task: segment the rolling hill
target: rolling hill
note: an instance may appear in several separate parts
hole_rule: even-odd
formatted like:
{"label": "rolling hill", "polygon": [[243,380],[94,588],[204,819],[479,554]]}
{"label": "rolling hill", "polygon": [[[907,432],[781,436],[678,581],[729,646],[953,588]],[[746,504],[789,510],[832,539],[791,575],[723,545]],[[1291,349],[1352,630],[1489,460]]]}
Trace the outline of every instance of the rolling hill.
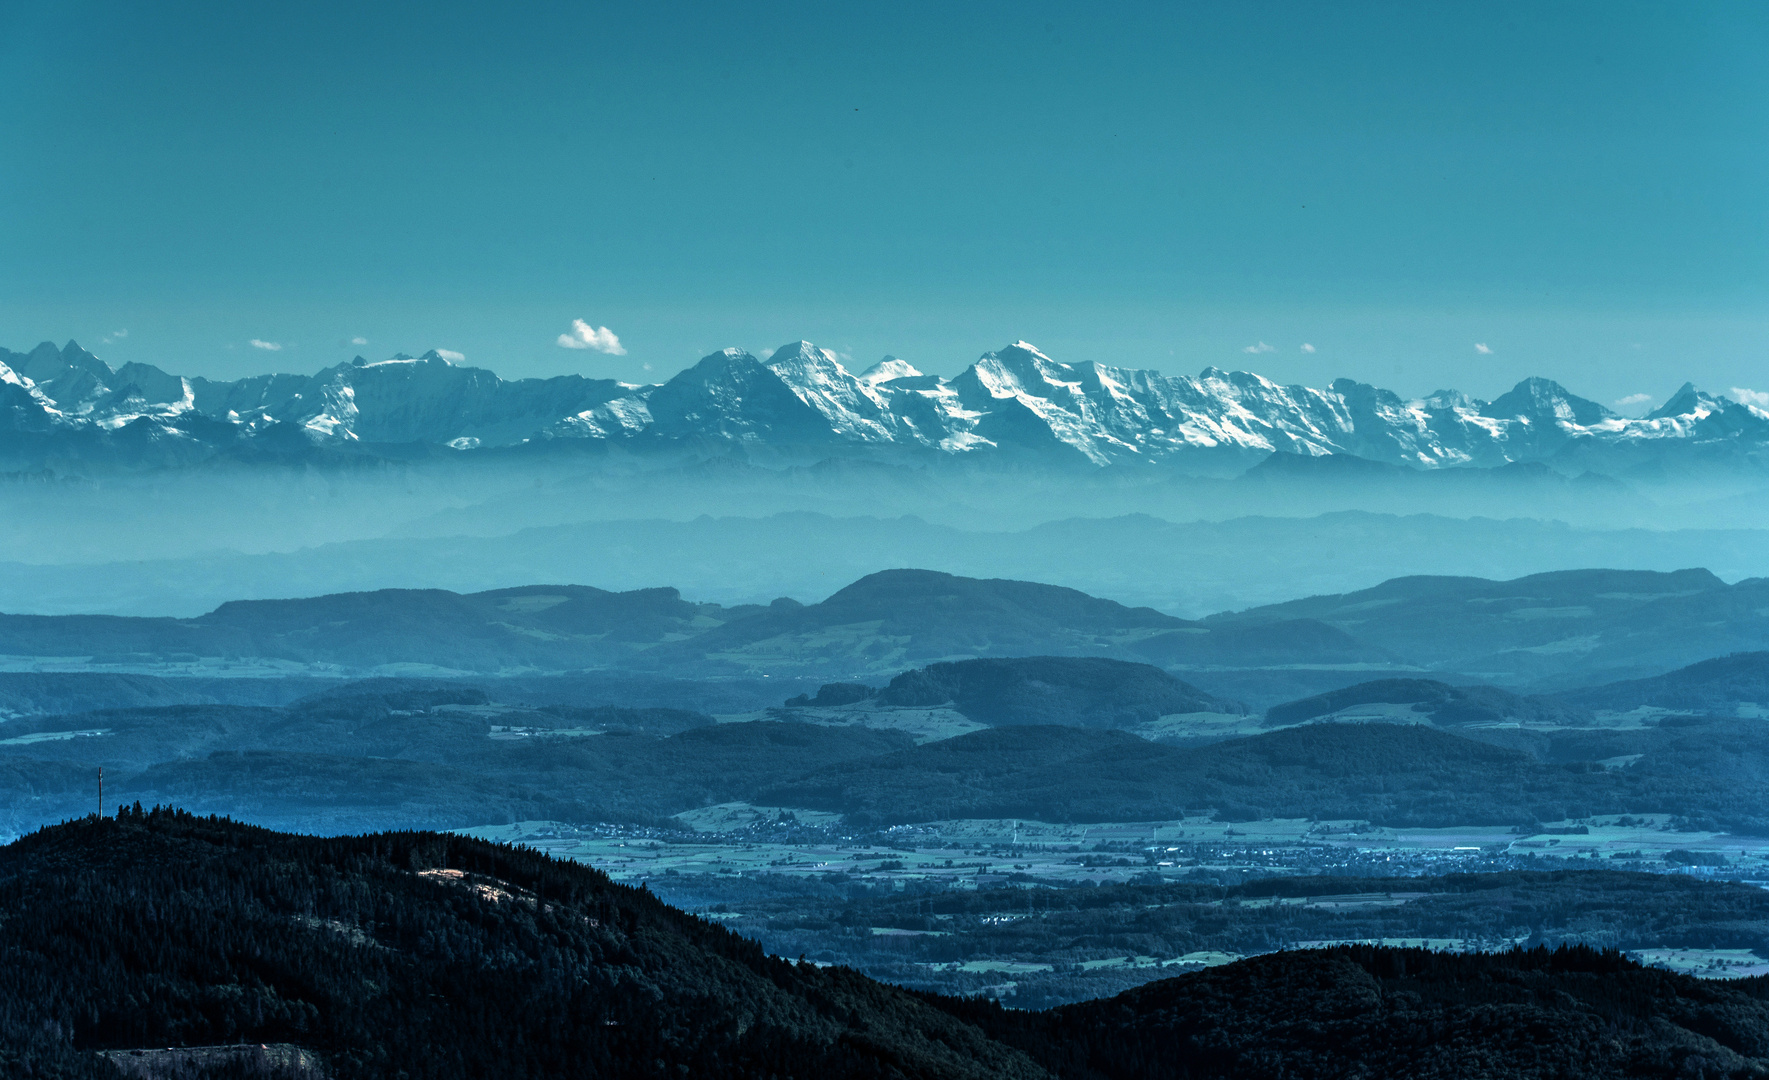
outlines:
{"label": "rolling hill", "polygon": [[1623,681],[1565,692],[1557,696],[1575,706],[1614,712],[1625,712],[1641,708],[1722,715],[1761,715],[1769,706],[1769,652],[1742,652],[1710,659],[1651,678]]}
{"label": "rolling hill", "polygon": [[905,569],[870,574],[813,605],[776,601],[766,612],[722,625],[689,640],[661,647],[645,658],[648,664],[665,665],[686,661],[715,665],[734,671],[768,668],[790,672],[820,669],[894,673],[912,665],[950,658],[1048,653],[1075,656],[1114,652],[1126,645],[1191,623],[1147,608],[1131,608],[1072,589],[1021,581],[965,578],[937,572]]}
{"label": "rolling hill", "polygon": [[[94,1051],[247,1043],[298,1046],[317,1055],[336,1080],[358,1077],[728,1076],[1041,1077],[1049,1074],[1023,1053],[993,1040],[932,1004],[842,969],[824,970],[767,956],[753,943],[667,906],[644,890],[616,885],[595,871],[530,852],[429,833],[329,839],[294,837],[180,813],[135,811],[46,830],[0,850],[0,886],[10,926],[0,953],[0,1064],[9,1075],[117,1076]],[[177,1069],[178,1054],[160,1054],[162,1067]]]}
{"label": "rolling hill", "polygon": [[1350,713],[1355,717],[1359,706],[1378,704],[1410,705],[1419,717],[1440,726],[1490,725],[1502,722],[1560,726],[1590,724],[1594,718],[1588,710],[1555,698],[1519,695],[1491,686],[1454,686],[1432,679],[1392,678],[1365,682],[1271,707],[1265,714],[1266,722],[1275,726],[1293,724]]}
{"label": "rolling hill", "polygon": [[809,1078],[835,1076],[904,1080],[1354,1075],[1372,1078],[1755,1075],[1769,1068],[1769,991],[1759,978],[1719,984],[1641,967],[1617,954],[1582,947],[1471,955],[1366,947],[1280,952],[1043,1012],[1010,1012],[991,1002],[909,992],[854,972],[770,956],[757,944],[584,867],[525,850],[447,835],[408,832],[332,838],[297,837],[179,812],[134,808],[49,828],[0,849],[0,901],[9,929],[0,946],[0,1068],[11,1074],[89,1080],[118,1076],[117,1062],[153,1075],[224,1075],[256,1080],[660,1076]]}
{"label": "rolling hill", "polygon": [[1575,570],[1533,575],[1508,581],[1449,577],[1405,577],[1357,592],[1308,598],[1205,619],[1206,627],[1261,626],[1296,619],[1314,619],[1418,667],[1505,682],[1593,683],[1654,673],[1720,655],[1762,647],[1769,638],[1769,579],[1753,578],[1729,585],[1703,569],[1670,572]]}
{"label": "rolling hill", "polygon": [[450,674],[513,675],[618,670],[677,679],[783,678],[877,682],[930,663],[1024,656],[1103,657],[1157,664],[1220,697],[1274,704],[1300,695],[1287,688],[1335,689],[1382,674],[1556,689],[1653,675],[1705,659],[1769,646],[1769,578],[1727,584],[1706,571],[1565,571],[1504,580],[1408,576],[1352,593],[1325,595],[1190,620],[1048,584],[902,569],[869,574],[818,602],[727,605],[691,602],[669,587],[614,592],[576,585],[537,585],[469,593],[393,589],[299,599],[232,601],[194,619],[0,614],[0,656],[114,672],[176,670],[181,674]]}
{"label": "rolling hill", "polygon": [[1153,666],[1097,657],[1024,657],[935,663],[897,676],[879,690],[860,684],[827,684],[813,697],[802,695],[787,702],[787,707],[847,707],[861,722],[868,707],[904,708],[949,706],[967,718],[988,725],[1058,724],[1098,728],[1130,728],[1170,714],[1205,712],[1244,713],[1245,707],[1215,697]]}

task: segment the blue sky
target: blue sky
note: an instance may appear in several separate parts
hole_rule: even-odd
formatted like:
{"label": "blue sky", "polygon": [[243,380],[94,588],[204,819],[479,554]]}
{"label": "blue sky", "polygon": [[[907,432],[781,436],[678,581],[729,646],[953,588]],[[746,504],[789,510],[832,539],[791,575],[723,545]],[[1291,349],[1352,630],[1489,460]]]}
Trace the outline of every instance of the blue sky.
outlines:
{"label": "blue sky", "polygon": [[[1417,394],[1448,385],[1491,396],[1527,374],[1547,374],[1605,402],[1642,391],[1661,398],[1687,377],[1715,389],[1769,385],[1769,64],[1769,8],[1761,4],[1009,4],[517,5],[68,3],[0,7],[0,345],[76,337],[105,356],[222,377],[444,347],[510,376],[579,372],[657,380],[725,344],[764,349],[804,336],[869,363],[888,351],[943,374],[1021,336],[1059,357],[1191,372],[1212,363],[1315,384],[1343,374]],[[617,334],[625,354],[558,346],[576,318]]]}

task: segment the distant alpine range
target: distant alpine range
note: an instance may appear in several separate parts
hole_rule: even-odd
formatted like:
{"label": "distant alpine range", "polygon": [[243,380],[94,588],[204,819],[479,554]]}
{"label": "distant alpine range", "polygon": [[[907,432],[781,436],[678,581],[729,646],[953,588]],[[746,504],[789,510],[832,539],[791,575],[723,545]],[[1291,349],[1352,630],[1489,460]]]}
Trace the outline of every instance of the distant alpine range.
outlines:
{"label": "distant alpine range", "polygon": [[1208,368],[1195,377],[1090,363],[1060,364],[1024,341],[987,354],[952,379],[927,374],[893,357],[855,374],[832,352],[801,340],[764,359],[735,348],[713,354],[661,384],[641,385],[575,375],[506,381],[489,370],[452,363],[435,352],[374,362],[359,358],[312,375],[268,374],[228,382],[174,375],[137,362],[115,369],[71,340],[60,350],[47,341],[26,354],[0,349],[0,466],[37,470],[71,462],[160,467],[231,458],[251,461],[620,448],[639,453],[735,454],[763,463],[856,457],[895,461],[1008,459],[1099,466],[1151,463],[1188,468],[1249,467],[1275,452],[1306,456],[1343,455],[1425,470],[1547,462],[1569,470],[1614,472],[1678,459],[1757,467],[1769,445],[1769,412],[1686,385],[1645,418],[1625,418],[1544,378],[1529,378],[1492,402],[1445,390],[1417,400],[1346,378],[1321,389],[1276,383],[1256,374]]}

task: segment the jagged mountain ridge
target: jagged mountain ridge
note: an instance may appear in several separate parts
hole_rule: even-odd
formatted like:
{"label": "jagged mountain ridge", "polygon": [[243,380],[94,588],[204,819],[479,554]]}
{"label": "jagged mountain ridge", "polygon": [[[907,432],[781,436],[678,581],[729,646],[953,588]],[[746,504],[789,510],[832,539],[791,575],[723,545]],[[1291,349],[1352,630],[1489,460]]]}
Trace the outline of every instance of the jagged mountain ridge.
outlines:
{"label": "jagged mountain ridge", "polygon": [[336,365],[311,376],[276,374],[225,382],[175,376],[141,363],[114,369],[72,341],[59,350],[47,341],[26,355],[0,350],[0,446],[19,459],[73,446],[167,463],[241,449],[361,448],[386,444],[419,444],[456,450],[580,443],[734,451],[757,457],[960,456],[992,451],[1090,465],[1226,460],[1251,464],[1274,452],[1308,456],[1347,455],[1414,468],[1493,467],[1612,449],[1701,446],[1758,459],[1769,445],[1769,412],[1685,386],[1645,419],[1623,418],[1547,379],[1532,377],[1490,403],[1447,390],[1413,402],[1373,385],[1340,378],[1324,389],[1279,384],[1255,374],[1207,368],[1195,378],[1091,363],[1061,364],[1022,341],[986,355],[951,380],[925,374],[894,357],[856,375],[834,353],[801,340],[763,359],[736,348],[714,353],[662,384],[642,385],[579,376],[510,380],[430,354]]}

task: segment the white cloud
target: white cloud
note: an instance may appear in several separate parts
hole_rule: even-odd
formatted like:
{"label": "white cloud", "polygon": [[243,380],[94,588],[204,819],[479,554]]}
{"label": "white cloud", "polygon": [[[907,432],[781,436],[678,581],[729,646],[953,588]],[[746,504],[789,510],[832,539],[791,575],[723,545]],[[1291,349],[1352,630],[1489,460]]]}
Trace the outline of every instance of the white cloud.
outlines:
{"label": "white cloud", "polygon": [[1260,340],[1257,344],[1244,347],[1242,351],[1249,354],[1271,353],[1276,351],[1274,347]]}
{"label": "white cloud", "polygon": [[627,351],[620,342],[616,334],[606,327],[596,327],[582,319],[573,319],[571,334],[560,334],[556,342],[561,347],[575,349],[589,349],[612,355],[626,355]]}
{"label": "white cloud", "polygon": [[1651,395],[1642,392],[1631,394],[1616,400],[1612,403],[1618,408],[1629,409],[1645,404],[1650,403],[1653,399]]}
{"label": "white cloud", "polygon": [[367,337],[355,336],[350,339],[350,345],[361,346],[369,344]]}
{"label": "white cloud", "polygon": [[1316,352],[1316,347],[1309,343],[1303,343],[1300,347],[1302,352],[1311,354]]}
{"label": "white cloud", "polygon": [[465,360],[464,354],[460,352],[446,349],[437,349],[436,352],[438,356],[452,363],[457,363]]}
{"label": "white cloud", "polygon": [[127,338],[129,333],[127,329],[121,329],[112,332],[104,336],[101,340],[102,344],[111,344],[123,339]]}
{"label": "white cloud", "polygon": [[284,346],[280,343],[254,338],[249,341],[250,345],[256,348],[269,351],[281,351]]}
{"label": "white cloud", "polygon": [[1763,410],[1769,410],[1769,392],[1758,391],[1744,388],[1733,387],[1728,394],[1734,401]]}
{"label": "white cloud", "polygon": [[1493,351],[1486,343],[1476,343],[1474,346],[1476,352],[1482,355],[1490,355]]}

